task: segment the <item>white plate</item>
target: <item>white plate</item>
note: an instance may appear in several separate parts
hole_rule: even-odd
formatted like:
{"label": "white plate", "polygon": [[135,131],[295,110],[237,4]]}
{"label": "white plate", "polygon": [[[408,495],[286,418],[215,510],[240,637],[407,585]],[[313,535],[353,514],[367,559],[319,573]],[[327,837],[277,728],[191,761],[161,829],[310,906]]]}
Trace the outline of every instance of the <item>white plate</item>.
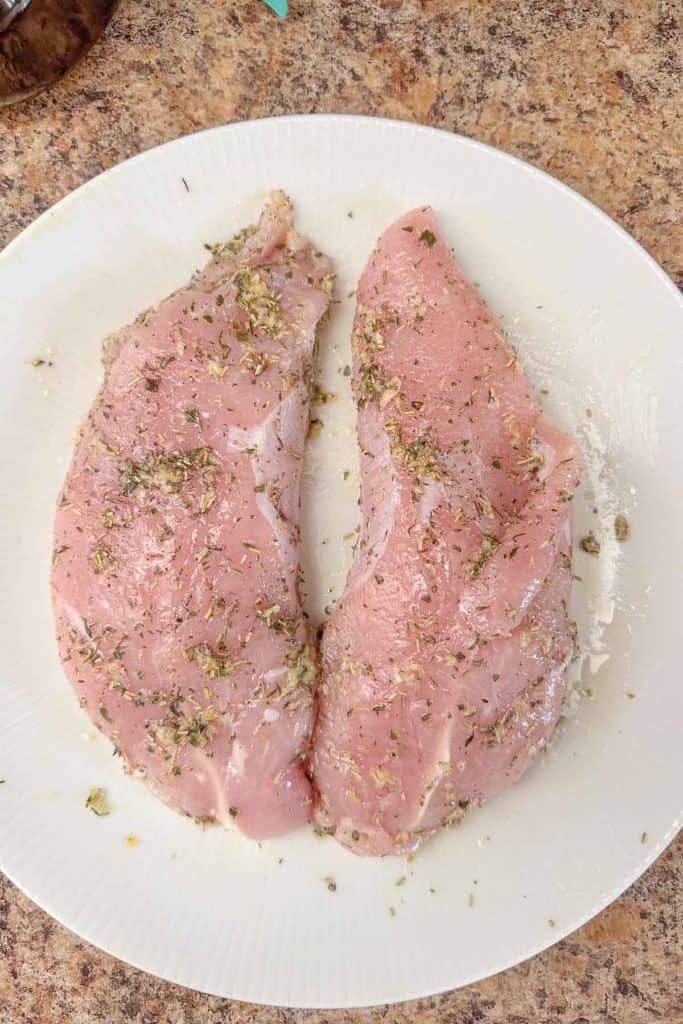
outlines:
{"label": "white plate", "polygon": [[[208,992],[262,1003],[325,1007],[400,1000],[460,986],[519,962],[570,932],[622,892],[668,844],[681,820],[683,688],[680,683],[683,450],[683,307],[670,280],[624,232],[579,196],[530,167],[472,141],[414,125],[327,116],[277,119],[220,128],[161,147],[103,174],[46,213],[0,256],[0,457],[2,462],[0,645],[0,867],[42,907],[87,940],[147,971]],[[582,438],[587,456],[586,482],[576,508],[578,533],[598,522],[604,545],[600,560],[577,552],[575,602],[588,649],[583,682],[595,695],[580,702],[548,755],[517,788],[469,815],[462,826],[431,841],[413,862],[361,860],[307,831],[258,846],[216,829],[204,831],[163,807],[111,757],[111,745],[93,732],[67,686],[55,651],[48,588],[53,503],[70,454],[70,438],[97,389],[101,337],[185,281],[206,256],[201,244],[225,237],[255,215],[267,189],[285,187],[296,204],[298,222],[335,260],[344,297],[352,288],[377,235],[395,216],[418,204],[432,203],[457,256],[511,331],[553,414]],[[311,605],[322,608],[344,577],[356,513],[353,413],[344,376],[352,300],[343,301],[323,342],[323,379],[341,397],[323,409],[325,429],[309,459],[309,477],[323,495],[315,512],[305,512],[306,534],[324,557],[307,556]],[[82,806],[91,786],[105,786],[114,810],[98,819]],[[621,549],[609,536],[615,509],[627,511],[633,536]],[[27,361],[52,349],[54,366],[35,368]]]}

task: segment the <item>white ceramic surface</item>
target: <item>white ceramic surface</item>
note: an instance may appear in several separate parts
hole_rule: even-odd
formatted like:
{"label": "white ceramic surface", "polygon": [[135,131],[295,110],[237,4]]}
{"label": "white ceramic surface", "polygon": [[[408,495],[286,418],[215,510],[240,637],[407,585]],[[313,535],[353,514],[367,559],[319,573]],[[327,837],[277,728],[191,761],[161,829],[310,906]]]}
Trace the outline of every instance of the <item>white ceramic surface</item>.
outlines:
{"label": "white ceramic surface", "polygon": [[[682,500],[683,305],[670,280],[622,230],[579,196],[525,164],[463,138],[408,124],[326,116],[277,119],[220,128],[161,147],[102,174],[46,213],[0,255],[0,559],[0,867],[42,907],[87,940],[147,971],[208,992],[264,1003],[304,1006],[347,1006],[399,1000],[466,984],[520,961],[564,936],[615,898],[662,850],[681,822],[683,688],[680,683],[683,532],[677,527]],[[325,427],[309,453],[304,513],[308,600],[319,615],[342,585],[358,513],[353,411],[345,375],[355,282],[377,236],[393,217],[418,204],[432,203],[461,263],[505,322],[552,413],[582,440],[587,460],[584,488],[576,503],[576,533],[599,529],[604,549],[598,560],[577,551],[574,603],[585,648],[582,687],[590,692],[575,704],[552,749],[518,787],[468,816],[462,826],[431,841],[414,860],[363,861],[307,830],[260,846],[216,829],[204,831],[158,804],[141,784],[128,777],[78,707],[59,666],[53,635],[48,583],[53,505],[70,453],[70,439],[95,392],[100,374],[100,338],[187,280],[206,255],[203,243],[225,238],[255,215],[268,188],[286,188],[296,204],[298,222],[336,262],[341,299],[322,341],[321,378],[338,397],[319,412]],[[114,810],[99,819],[83,808],[91,786],[105,786]],[[627,512],[633,537],[621,547],[610,537],[616,510]],[[30,366],[36,355],[50,359],[54,366]]]}

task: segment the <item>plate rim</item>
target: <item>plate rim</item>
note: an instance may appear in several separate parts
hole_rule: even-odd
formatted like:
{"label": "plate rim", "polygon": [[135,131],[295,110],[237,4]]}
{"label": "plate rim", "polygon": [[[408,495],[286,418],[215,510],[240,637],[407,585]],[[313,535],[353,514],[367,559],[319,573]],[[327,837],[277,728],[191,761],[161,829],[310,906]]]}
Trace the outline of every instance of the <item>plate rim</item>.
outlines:
{"label": "plate rim", "polygon": [[137,161],[141,163],[167,148],[187,144],[189,140],[210,135],[237,132],[256,125],[308,122],[354,123],[367,125],[379,123],[394,129],[409,130],[428,136],[445,137],[467,147],[486,152],[489,156],[512,164],[526,173],[544,180],[556,190],[564,193],[592,214],[601,219],[633,249],[645,259],[650,267],[667,287],[683,310],[683,295],[671,277],[644,246],[618,222],[599,206],[573,187],[533,164],[509,152],[466,135],[446,129],[407,120],[357,114],[313,112],[265,116],[216,125],[185,134],[135,153],[92,176],[54,202],[26,226],[0,250],[0,259],[11,254],[15,245],[25,239],[41,221],[65,207],[79,195],[100,182],[114,176],[127,166]]}
{"label": "plate rim", "polygon": [[[134,154],[91,177],[53,203],[12,238],[0,252],[0,270],[8,259],[39,230],[52,215],[69,209],[69,205],[89,190],[101,187],[130,164],[143,163],[167,149],[189,145],[198,137],[217,135],[237,135],[255,126],[298,124],[304,122],[369,126],[380,123],[390,131],[398,130],[428,137],[445,137],[451,143],[485,153],[489,157],[513,166],[533,179],[544,181],[598,219],[635,253],[673,297],[683,314],[683,295],[672,278],[640,242],[600,207],[571,186],[523,159],[489,144],[447,129],[404,120],[355,114],[321,113],[305,113],[268,116],[214,126],[180,136]],[[583,913],[554,932],[552,942],[545,942],[542,937],[530,944],[522,955],[516,953],[492,972],[485,968],[453,986],[413,990],[391,1001],[395,1005],[464,988],[486,978],[494,977],[550,948],[580,928],[617,899],[658,859],[675,838],[683,826],[683,807],[664,836],[656,845],[647,848],[635,868]],[[77,931],[52,908],[50,898],[38,899],[31,892],[31,883],[23,883],[21,870],[9,871],[0,863],[0,869],[24,895],[76,937],[117,960],[152,976],[188,989],[230,1000],[277,1007],[324,1010],[360,1008],[386,1005],[386,998],[364,1002],[348,1001],[260,1002],[248,993],[227,996],[213,987],[196,987],[190,982],[181,980],[171,971],[154,971],[114,948],[116,942],[96,941]]]}

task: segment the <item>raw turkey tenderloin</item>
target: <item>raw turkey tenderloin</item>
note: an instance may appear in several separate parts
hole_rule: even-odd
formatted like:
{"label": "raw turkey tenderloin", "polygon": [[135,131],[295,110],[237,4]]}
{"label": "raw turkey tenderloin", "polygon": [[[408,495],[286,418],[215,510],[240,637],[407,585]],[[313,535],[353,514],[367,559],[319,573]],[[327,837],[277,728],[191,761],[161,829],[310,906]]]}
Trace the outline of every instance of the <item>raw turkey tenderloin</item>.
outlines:
{"label": "raw turkey tenderloin", "polygon": [[557,721],[567,685],[565,669],[574,647],[574,628],[567,611],[571,574],[568,522],[571,499],[579,478],[579,458],[574,443],[543,419],[531,385],[492,314],[458,270],[429,208],[405,215],[382,236],[360,280],[354,334],[354,386],[359,408],[358,432],[361,451],[361,533],[344,594],[326,626],[322,643],[322,681],[312,763],[318,797],[317,820],[353,851],[370,855],[411,851],[431,832],[458,819],[469,804],[485,799],[517,780],[543,749]]}
{"label": "raw turkey tenderloin", "polygon": [[191,815],[233,825],[255,839],[283,833],[310,819],[311,789],[304,766],[312,724],[315,659],[299,599],[299,490],[303,450],[309,424],[309,392],[316,328],[328,308],[332,283],[330,264],[293,230],[290,201],[277,192],[264,210],[258,228],[245,229],[230,244],[216,247],[212,261],[190,284],[111,338],[106,349],[106,379],[83,428],[57,509],[52,583],[60,653],[72,685],[96,725],[111,737],[129,769],[142,776],[161,799]]}

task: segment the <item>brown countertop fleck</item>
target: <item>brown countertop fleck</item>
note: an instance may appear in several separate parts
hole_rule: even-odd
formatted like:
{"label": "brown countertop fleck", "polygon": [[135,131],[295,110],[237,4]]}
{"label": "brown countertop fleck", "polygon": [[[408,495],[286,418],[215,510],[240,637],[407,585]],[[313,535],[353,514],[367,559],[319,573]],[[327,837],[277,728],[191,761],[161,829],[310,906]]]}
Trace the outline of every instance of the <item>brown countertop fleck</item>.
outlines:
{"label": "brown countertop fleck", "polygon": [[[67,80],[22,106],[0,111],[0,246],[6,243],[41,211],[80,183],[131,154],[197,129],[234,120],[290,112],[337,111],[376,114],[425,122],[467,134],[512,152],[563,179],[603,208],[639,240],[679,283],[683,283],[681,192],[680,24],[679,0],[516,0],[290,0],[291,16],[282,23],[258,0],[124,0],[103,40]],[[683,841],[679,838],[640,881],[599,917],[549,951],[504,974],[458,992],[397,1007],[335,1013],[257,1008],[188,992],[124,966],[76,939],[0,878],[0,1024],[248,1024],[376,1024],[474,1024],[592,1024],[598,1022],[679,1024],[683,1021],[682,938]]]}

